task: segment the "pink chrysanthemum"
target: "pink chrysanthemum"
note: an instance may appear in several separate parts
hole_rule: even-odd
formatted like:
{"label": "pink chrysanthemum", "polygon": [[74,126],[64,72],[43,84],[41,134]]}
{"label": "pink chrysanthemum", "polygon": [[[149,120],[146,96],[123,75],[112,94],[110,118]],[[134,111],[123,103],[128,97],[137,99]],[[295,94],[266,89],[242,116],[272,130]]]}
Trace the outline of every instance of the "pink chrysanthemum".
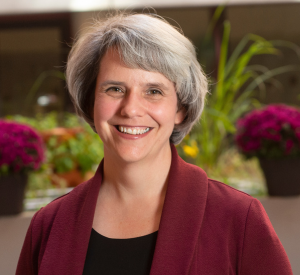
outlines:
{"label": "pink chrysanthemum", "polygon": [[250,157],[255,156],[265,158],[272,158],[288,156],[300,156],[300,110],[296,108],[281,104],[274,104],[262,109],[253,111],[237,122],[237,133],[235,138],[238,148],[245,156]]}
{"label": "pink chrysanthemum", "polygon": [[40,166],[44,158],[44,152],[43,143],[39,135],[29,126],[17,123],[0,120],[0,167],[4,166],[8,167],[9,172],[13,173],[32,170],[37,170]]}

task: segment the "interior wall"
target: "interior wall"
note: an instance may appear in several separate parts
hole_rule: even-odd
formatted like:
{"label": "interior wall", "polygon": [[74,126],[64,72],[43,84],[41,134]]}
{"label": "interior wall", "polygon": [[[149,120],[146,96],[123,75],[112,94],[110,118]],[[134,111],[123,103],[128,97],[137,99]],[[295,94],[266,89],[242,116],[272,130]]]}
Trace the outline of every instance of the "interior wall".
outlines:
{"label": "interior wall", "polygon": [[[231,24],[231,51],[235,48],[240,40],[249,33],[259,35],[269,40],[280,40],[294,43],[298,49],[298,54],[296,51],[286,47],[279,47],[280,52],[277,56],[261,55],[253,59],[252,64],[260,64],[272,69],[291,64],[300,66],[300,3],[298,4],[290,4],[286,5],[282,4],[272,5],[233,6],[228,7],[226,11],[226,16]],[[262,101],[267,104],[272,103],[285,103],[295,105],[300,105],[300,72],[298,67],[298,70],[282,74],[276,77],[277,82],[270,83],[266,85],[266,94],[263,92],[260,93]]]}
{"label": "interior wall", "polygon": [[29,93],[40,74],[46,71],[56,69],[53,67],[61,65],[61,50],[60,31],[58,28],[51,27],[47,28],[35,28],[25,29],[21,28],[7,29],[0,30],[0,85],[1,115],[23,114],[32,115],[34,111],[37,111],[38,106],[36,100],[38,96],[48,94],[56,94],[62,91],[62,84],[60,80],[56,79],[45,79],[40,88],[32,98],[31,102],[27,101]]}
{"label": "interior wall", "polygon": [[[210,8],[192,8],[194,9],[186,8],[178,9],[172,8],[174,9],[157,9],[156,14],[163,17],[173,25],[182,29],[185,35],[192,40],[195,41],[201,37],[206,30],[209,22],[210,13],[209,15]],[[110,11],[102,11],[100,12],[78,12],[72,13],[72,19],[73,35],[76,36],[84,33],[88,31],[91,25],[95,19],[102,19],[107,17]],[[133,12],[154,13],[156,11],[149,10],[134,10]]]}
{"label": "interior wall", "polygon": [[296,42],[300,42],[300,32],[299,28],[300,18],[300,4],[286,4],[264,5],[231,6],[227,8],[227,12],[226,13],[227,17],[231,23],[231,40],[238,40],[246,34],[249,33],[254,33],[262,36],[268,39],[284,39]]}

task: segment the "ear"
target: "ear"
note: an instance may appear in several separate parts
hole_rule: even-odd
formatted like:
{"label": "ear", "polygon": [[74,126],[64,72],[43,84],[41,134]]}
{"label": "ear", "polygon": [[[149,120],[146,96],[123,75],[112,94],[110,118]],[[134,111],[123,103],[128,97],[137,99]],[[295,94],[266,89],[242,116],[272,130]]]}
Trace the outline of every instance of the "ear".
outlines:
{"label": "ear", "polygon": [[178,110],[175,117],[175,125],[177,125],[181,123],[182,123],[183,119],[184,120],[186,113],[184,108],[182,108]]}

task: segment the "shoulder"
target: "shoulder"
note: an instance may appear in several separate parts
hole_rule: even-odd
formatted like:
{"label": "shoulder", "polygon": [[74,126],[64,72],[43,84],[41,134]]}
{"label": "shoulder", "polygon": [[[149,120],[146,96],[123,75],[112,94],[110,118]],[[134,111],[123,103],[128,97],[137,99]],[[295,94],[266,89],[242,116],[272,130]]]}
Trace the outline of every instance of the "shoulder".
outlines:
{"label": "shoulder", "polygon": [[[256,253],[270,255],[260,263],[262,268],[267,261],[270,261],[269,266],[265,270],[271,270],[270,266],[273,263],[271,259],[275,259],[288,269],[289,265],[285,252],[275,231],[264,208],[259,200],[245,193],[216,180],[208,179],[208,192],[206,208],[206,219],[210,221],[210,223],[217,220],[220,225],[220,232],[226,232],[227,236],[231,236],[231,240],[236,239],[240,244],[242,258],[240,258],[240,264],[250,270],[251,260]],[[280,274],[291,274],[288,272],[286,273],[277,273]]]}
{"label": "shoulder", "polygon": [[[216,180],[208,178],[204,170],[196,165],[190,164],[180,159],[179,162],[179,168],[176,172],[185,183],[183,187],[185,190],[189,189],[198,194],[192,195],[198,198],[200,196],[207,201],[205,201],[205,216],[207,221],[212,222],[217,220],[221,223],[222,220],[227,227],[234,226],[234,224],[245,225],[248,213],[251,207],[251,204],[255,201],[255,205],[260,204],[259,201],[251,196],[228,185]],[[228,223],[228,218],[233,222]],[[200,201],[198,205],[202,205]]]}
{"label": "shoulder", "polygon": [[[234,221],[245,226],[247,225],[265,222],[269,227],[271,225],[267,215],[260,201],[259,200],[244,192],[236,189],[222,182],[206,177],[207,181],[207,190],[205,214],[210,219],[218,219],[219,221],[224,220],[225,224],[230,219],[234,224]],[[195,175],[207,174],[199,167],[191,164],[185,163],[185,173],[193,176],[197,185],[202,185],[201,181]]]}
{"label": "shoulder", "polygon": [[238,222],[245,224],[249,212],[252,207],[257,205],[262,207],[259,201],[248,194],[234,188],[228,185],[216,180],[208,179],[208,185],[207,206],[207,210],[212,212],[217,213],[218,216],[226,219],[230,218]]}
{"label": "shoulder", "polygon": [[[218,240],[215,247],[220,250],[220,247],[231,250],[231,254],[235,256],[227,261],[232,263],[239,270],[241,274],[276,274],[281,275],[292,274],[291,267],[289,261],[282,245],[262,205],[259,200],[245,193],[216,180],[208,179],[208,191],[203,229],[210,241],[214,243],[214,239]],[[223,241],[217,238],[222,235]]]}
{"label": "shoulder", "polygon": [[216,180],[208,178],[208,192],[211,197],[221,202],[225,202],[226,201],[234,204],[237,203],[241,203],[249,205],[253,200],[254,198],[248,194],[242,191],[236,189],[226,184]]}

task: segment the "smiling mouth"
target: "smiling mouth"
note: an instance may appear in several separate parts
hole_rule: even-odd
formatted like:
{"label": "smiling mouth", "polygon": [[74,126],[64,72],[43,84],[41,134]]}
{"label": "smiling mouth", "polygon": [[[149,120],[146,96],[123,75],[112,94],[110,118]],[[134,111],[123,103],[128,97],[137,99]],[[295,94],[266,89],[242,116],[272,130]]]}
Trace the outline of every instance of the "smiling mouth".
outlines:
{"label": "smiling mouth", "polygon": [[149,131],[152,128],[146,127],[130,127],[120,126],[116,126],[117,130],[120,132],[131,135],[140,135],[145,133]]}

